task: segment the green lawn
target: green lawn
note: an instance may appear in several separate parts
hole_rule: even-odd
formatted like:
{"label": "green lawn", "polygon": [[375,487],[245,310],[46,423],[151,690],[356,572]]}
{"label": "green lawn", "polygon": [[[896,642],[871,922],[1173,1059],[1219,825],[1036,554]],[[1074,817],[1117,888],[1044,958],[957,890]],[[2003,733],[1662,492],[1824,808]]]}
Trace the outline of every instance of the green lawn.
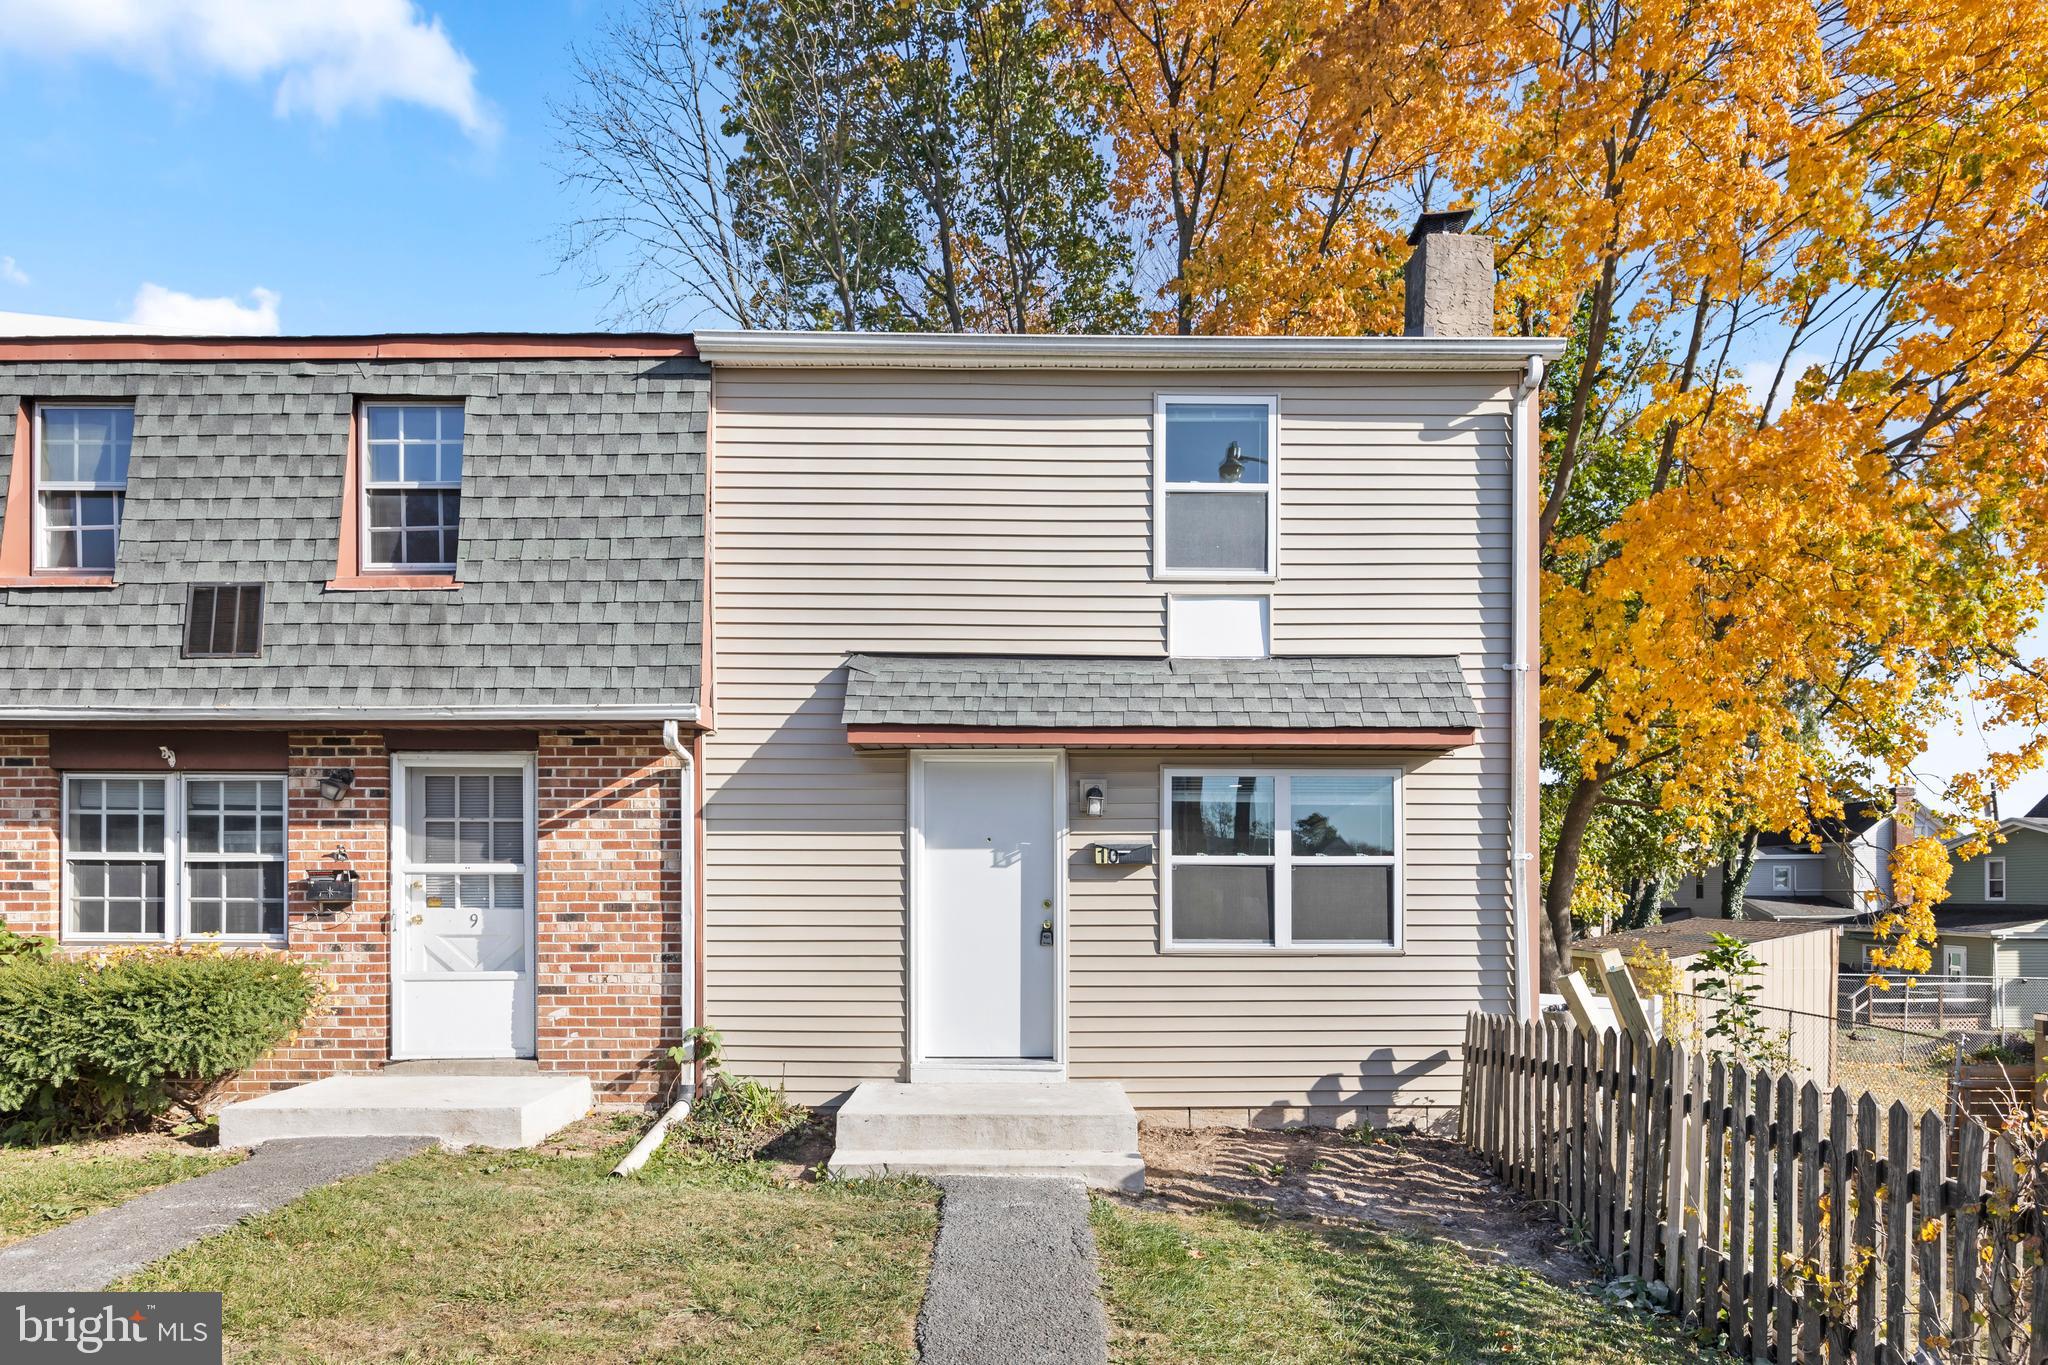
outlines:
{"label": "green lawn", "polygon": [[207,1150],[134,1150],[121,1143],[86,1142],[36,1148],[0,1148],[0,1245],[43,1232],[156,1187],[239,1161],[242,1153]]}
{"label": "green lawn", "polygon": [[125,1289],[219,1290],[225,1297],[227,1355],[242,1361],[633,1361],[772,1362],[909,1360],[936,1227],[936,1190],[915,1181],[796,1185],[775,1181],[766,1168],[663,1155],[636,1179],[610,1178],[613,1150],[598,1154],[431,1152],[312,1193],[294,1204],[173,1256],[117,1287]]}
{"label": "green lawn", "polygon": [[1093,1209],[1115,1360],[1129,1362],[1356,1362],[1385,1365],[1446,1361],[1587,1362],[1671,1362],[1703,1359],[1655,1321],[1512,1267],[1479,1261],[1451,1244],[1382,1232],[1220,1211],[1197,1214],[1136,1212],[1098,1200]]}

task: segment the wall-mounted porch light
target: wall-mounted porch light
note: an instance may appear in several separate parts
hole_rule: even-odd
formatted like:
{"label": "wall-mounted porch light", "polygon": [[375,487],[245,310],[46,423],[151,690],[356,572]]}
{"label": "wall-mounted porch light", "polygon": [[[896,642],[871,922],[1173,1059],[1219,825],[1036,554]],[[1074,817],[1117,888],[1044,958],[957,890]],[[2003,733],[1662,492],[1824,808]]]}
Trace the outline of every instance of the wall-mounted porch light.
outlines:
{"label": "wall-mounted porch light", "polygon": [[1100,818],[1104,814],[1108,784],[1105,778],[1084,776],[1076,778],[1076,786],[1082,813],[1091,818]]}
{"label": "wall-mounted porch light", "polygon": [[338,803],[347,796],[355,781],[355,772],[349,769],[334,769],[326,772],[318,779],[318,787],[320,795],[329,802]]}

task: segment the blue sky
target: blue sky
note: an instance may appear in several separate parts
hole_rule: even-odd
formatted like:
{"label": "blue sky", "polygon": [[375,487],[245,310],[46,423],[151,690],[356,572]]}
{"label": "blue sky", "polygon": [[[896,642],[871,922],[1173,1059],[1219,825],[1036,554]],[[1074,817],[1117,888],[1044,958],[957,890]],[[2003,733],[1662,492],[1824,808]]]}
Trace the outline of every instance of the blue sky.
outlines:
{"label": "blue sky", "polygon": [[[576,270],[555,271],[551,237],[572,206],[553,174],[547,98],[568,93],[565,47],[589,38],[605,11],[600,3],[354,0],[349,4],[238,4],[231,0],[0,2],[0,161],[15,192],[0,233],[0,310],[121,321],[135,314],[138,291],[154,284],[153,307],[178,307],[171,295],[234,300],[248,329],[296,332],[589,328],[603,321],[605,294],[581,287]],[[275,328],[255,290],[274,296]]]}

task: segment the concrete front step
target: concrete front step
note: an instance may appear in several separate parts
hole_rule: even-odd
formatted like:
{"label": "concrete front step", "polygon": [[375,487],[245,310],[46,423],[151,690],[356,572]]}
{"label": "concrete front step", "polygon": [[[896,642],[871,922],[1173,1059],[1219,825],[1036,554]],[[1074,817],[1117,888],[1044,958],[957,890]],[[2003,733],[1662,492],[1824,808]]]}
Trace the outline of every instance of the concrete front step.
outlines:
{"label": "concrete front step", "polygon": [[861,1152],[837,1146],[827,1169],[837,1178],[861,1178],[916,1174],[936,1178],[961,1175],[1061,1178],[1079,1181],[1091,1187],[1135,1193],[1143,1192],[1145,1168],[1139,1152],[1071,1151],[1049,1149],[1027,1152],[984,1151],[953,1149],[923,1151]]}
{"label": "concrete front step", "polygon": [[829,1168],[835,1174],[1000,1174],[1071,1177],[1101,1187],[1136,1190],[1143,1187],[1143,1165],[1138,1153],[1136,1114],[1122,1088],[1113,1082],[892,1083],[873,1082],[861,1084],[838,1111],[836,1149]]}
{"label": "concrete front step", "polygon": [[219,1141],[223,1147],[252,1147],[273,1139],[319,1137],[425,1136],[450,1146],[531,1147],[591,1110],[593,1090],[587,1077],[554,1073],[517,1075],[340,1075],[226,1106],[220,1112]]}

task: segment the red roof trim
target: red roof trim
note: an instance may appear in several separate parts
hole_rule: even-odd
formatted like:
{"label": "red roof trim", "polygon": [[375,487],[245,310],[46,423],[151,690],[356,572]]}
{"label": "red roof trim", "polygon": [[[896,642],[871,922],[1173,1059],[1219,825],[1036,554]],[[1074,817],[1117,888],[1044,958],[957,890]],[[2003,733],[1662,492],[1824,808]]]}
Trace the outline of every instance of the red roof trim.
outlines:
{"label": "red roof trim", "polygon": [[461,333],[346,336],[289,336],[258,338],[208,338],[112,335],[61,337],[17,337],[0,339],[0,361],[104,360],[123,361],[182,361],[567,358],[688,358],[697,355],[692,337],[682,334],[578,334]]}
{"label": "red roof trim", "polygon": [[1115,746],[1147,745],[1211,748],[1335,748],[1446,749],[1475,743],[1477,730],[1466,728],[1372,729],[1360,728],[1310,729],[1254,728],[1120,727],[1095,729],[949,726],[873,725],[847,727],[848,741],[855,746],[988,745]]}

